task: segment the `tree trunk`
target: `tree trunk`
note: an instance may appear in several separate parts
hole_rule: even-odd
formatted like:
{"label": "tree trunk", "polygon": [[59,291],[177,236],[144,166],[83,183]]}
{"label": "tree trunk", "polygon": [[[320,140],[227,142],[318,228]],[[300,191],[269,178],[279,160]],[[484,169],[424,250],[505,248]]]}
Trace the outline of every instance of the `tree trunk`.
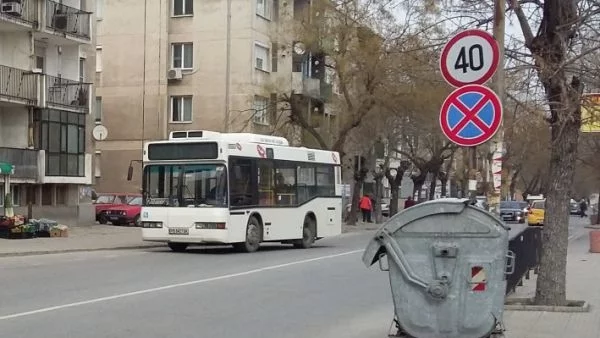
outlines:
{"label": "tree trunk", "polygon": [[509,188],[509,191],[510,199],[513,200],[515,199],[516,183],[518,175],[520,171],[518,170],[516,170],[511,176]]}
{"label": "tree trunk", "polygon": [[391,172],[392,168],[388,168],[385,172],[385,177],[387,178],[390,188],[390,193],[391,195],[390,200],[389,213],[389,217],[391,217],[397,213],[398,211],[399,191],[401,186],[402,180],[406,171],[410,168],[410,161],[402,161],[399,167],[395,169],[396,173],[394,176]]}
{"label": "tree trunk", "polygon": [[427,174],[427,172],[423,170],[420,170],[420,174],[418,175],[414,175],[410,178],[413,180],[414,187],[413,192],[413,197],[417,192],[418,194],[416,199],[418,202],[421,198],[421,194],[422,188],[425,182]]}
{"label": "tree trunk", "polygon": [[544,227],[542,231],[542,239],[541,258],[536,290],[535,303],[554,306],[561,306],[566,304],[566,273],[568,238],[569,213],[567,207],[569,203],[569,192],[573,183],[575,167],[577,160],[577,148],[581,121],[579,108],[576,112],[564,112],[557,113],[558,120],[553,124],[551,134],[551,146],[550,168],[548,178],[548,185],[545,207]]}
{"label": "tree trunk", "polygon": [[433,173],[435,174],[431,176],[433,177],[430,183],[428,200],[434,200],[435,196],[435,192],[437,184],[437,173]]}
{"label": "tree trunk", "polygon": [[396,184],[391,185],[391,181],[390,184],[390,198],[389,213],[389,217],[391,217],[397,213],[398,211],[399,195],[399,191],[400,185]]}
{"label": "tree trunk", "polygon": [[382,193],[382,180],[384,176],[382,172],[381,174],[374,174],[375,188],[375,199],[374,210],[375,222],[378,224],[382,223],[381,203]]}
{"label": "tree trunk", "polygon": [[447,182],[448,182],[447,178],[444,178],[440,180],[441,186],[441,196],[444,197],[448,197],[447,194]]}

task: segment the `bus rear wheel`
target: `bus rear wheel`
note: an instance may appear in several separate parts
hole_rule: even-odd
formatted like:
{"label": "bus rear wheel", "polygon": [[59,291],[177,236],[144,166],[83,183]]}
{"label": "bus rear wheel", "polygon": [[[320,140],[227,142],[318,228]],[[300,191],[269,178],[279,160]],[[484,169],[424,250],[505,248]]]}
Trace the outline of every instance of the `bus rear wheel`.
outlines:
{"label": "bus rear wheel", "polygon": [[172,251],[177,252],[183,252],[187,249],[188,245],[187,243],[168,243],[168,246]]}
{"label": "bus rear wheel", "polygon": [[236,250],[248,253],[254,252],[259,249],[262,238],[262,228],[261,224],[256,217],[251,217],[248,222],[246,234],[246,238],[245,242],[240,243],[236,243],[233,245]]}
{"label": "bus rear wheel", "polygon": [[313,218],[307,215],[304,220],[303,227],[303,236],[301,240],[294,241],[293,245],[296,248],[306,249],[311,247],[314,244],[316,235],[316,223]]}

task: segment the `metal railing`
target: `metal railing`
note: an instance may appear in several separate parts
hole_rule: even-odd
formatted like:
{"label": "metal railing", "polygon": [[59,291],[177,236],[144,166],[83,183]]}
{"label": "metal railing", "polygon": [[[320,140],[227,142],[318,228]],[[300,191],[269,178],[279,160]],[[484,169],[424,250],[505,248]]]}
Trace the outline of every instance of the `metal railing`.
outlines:
{"label": "metal railing", "polygon": [[514,272],[506,277],[507,283],[506,293],[507,295],[514,292],[517,287],[522,285],[523,278],[529,279],[530,270],[537,268],[540,260],[541,242],[541,227],[532,227],[530,226],[510,238],[509,243],[509,250],[515,254],[515,265]]}
{"label": "metal railing", "polygon": [[6,99],[21,101],[29,105],[34,105],[37,99],[37,78],[35,75],[28,71],[12,67],[0,65],[0,98],[8,98]]}
{"label": "metal railing", "polygon": [[0,159],[15,166],[15,173],[10,177],[25,179],[38,179],[38,150],[16,148],[0,147]]}
{"label": "metal railing", "polygon": [[66,79],[59,77],[49,75],[45,75],[46,103],[68,108],[76,108],[82,110],[88,110],[89,104],[89,94],[90,84]]}
{"label": "metal railing", "polygon": [[14,1],[0,0],[0,20],[15,22],[19,22],[29,24],[31,24],[32,28],[37,28],[39,21],[37,7],[37,1],[33,0],[18,0]]}
{"label": "metal railing", "polygon": [[61,4],[51,0],[46,0],[46,27],[77,37],[90,39],[90,19],[91,13],[75,8]]}

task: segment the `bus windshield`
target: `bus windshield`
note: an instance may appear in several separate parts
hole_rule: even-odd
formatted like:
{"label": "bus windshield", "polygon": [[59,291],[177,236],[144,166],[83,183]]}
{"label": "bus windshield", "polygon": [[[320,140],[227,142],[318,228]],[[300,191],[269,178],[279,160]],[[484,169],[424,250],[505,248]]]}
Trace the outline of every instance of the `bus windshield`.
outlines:
{"label": "bus windshield", "polygon": [[227,183],[225,166],[221,164],[154,164],[145,166],[143,176],[143,205],[155,207],[227,207]]}

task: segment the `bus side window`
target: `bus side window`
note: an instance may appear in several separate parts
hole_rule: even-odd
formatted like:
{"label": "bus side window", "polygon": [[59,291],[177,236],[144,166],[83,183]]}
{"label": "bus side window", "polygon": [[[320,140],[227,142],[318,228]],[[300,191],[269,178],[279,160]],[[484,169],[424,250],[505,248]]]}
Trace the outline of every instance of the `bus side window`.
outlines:
{"label": "bus side window", "polygon": [[255,204],[253,191],[252,187],[253,183],[252,176],[252,165],[254,164],[252,160],[244,159],[231,159],[230,162],[229,174],[230,186],[230,202],[232,206],[247,206]]}

